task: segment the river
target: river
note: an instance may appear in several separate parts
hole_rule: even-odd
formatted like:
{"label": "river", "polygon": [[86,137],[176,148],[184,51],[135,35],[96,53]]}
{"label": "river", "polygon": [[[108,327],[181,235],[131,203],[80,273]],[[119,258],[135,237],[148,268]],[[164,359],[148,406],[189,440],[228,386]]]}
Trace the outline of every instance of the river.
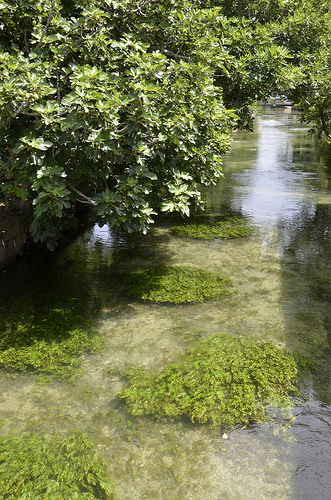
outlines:
{"label": "river", "polygon": [[[207,213],[214,214],[230,210],[243,214],[254,229],[253,235],[242,239],[205,241],[185,240],[171,235],[168,224],[159,224],[146,236],[117,236],[107,227],[90,229],[67,248],[41,261],[22,259],[2,274],[0,281],[1,300],[7,303],[27,302],[37,310],[40,305],[76,300],[106,339],[106,349],[103,353],[82,355],[84,375],[74,384],[59,382],[42,382],[33,374],[0,373],[0,415],[2,436],[14,433],[66,434],[78,429],[87,432],[97,451],[107,461],[120,500],[324,500],[331,496],[331,354],[325,348],[331,333],[331,177],[327,162],[315,139],[301,123],[295,110],[263,108],[257,118],[254,132],[235,132],[231,151],[224,160],[224,178],[214,187],[204,191]],[[258,340],[271,340],[276,346],[289,348],[296,354],[316,357],[316,367],[302,382],[302,390],[308,400],[303,404],[295,404],[285,423],[280,417],[279,423],[235,430],[224,440],[220,430],[183,421],[170,422],[129,416],[116,395],[125,383],[116,370],[131,366],[143,366],[150,370],[163,368],[201,339],[222,332],[253,336]],[[230,277],[234,284],[234,295],[221,302],[173,306],[141,303],[127,299],[117,281],[119,272],[161,262],[201,267]]]}

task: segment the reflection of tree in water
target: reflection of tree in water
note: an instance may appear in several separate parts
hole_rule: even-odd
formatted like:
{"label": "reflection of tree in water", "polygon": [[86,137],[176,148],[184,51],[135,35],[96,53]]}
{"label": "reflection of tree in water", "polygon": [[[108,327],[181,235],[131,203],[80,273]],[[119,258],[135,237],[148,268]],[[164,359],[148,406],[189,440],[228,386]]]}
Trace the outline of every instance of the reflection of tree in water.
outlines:
{"label": "reflection of tree in water", "polygon": [[59,309],[69,309],[75,312],[81,318],[90,319],[99,313],[102,307],[111,305],[117,309],[124,307],[120,271],[131,270],[132,266],[137,267],[143,262],[150,260],[152,264],[166,262],[170,255],[166,253],[164,244],[170,236],[136,235],[122,235],[105,227],[101,229],[97,227],[88,231],[71,243],[68,247],[53,253],[38,253],[24,256],[1,275],[0,286],[0,309],[4,315],[10,315],[13,309],[19,309],[26,305],[36,321],[45,316],[44,311]]}
{"label": "reflection of tree in water", "polygon": [[314,213],[306,214],[305,225],[303,222],[304,218],[302,213],[295,229],[292,225],[289,235],[283,227],[281,239],[287,240],[284,247],[282,273],[283,293],[284,302],[283,307],[285,328],[287,333],[287,341],[290,347],[300,354],[318,360],[317,367],[313,380],[315,396],[322,401],[330,403],[331,399],[331,365],[326,359],[330,360],[331,332],[331,204],[317,204]]}

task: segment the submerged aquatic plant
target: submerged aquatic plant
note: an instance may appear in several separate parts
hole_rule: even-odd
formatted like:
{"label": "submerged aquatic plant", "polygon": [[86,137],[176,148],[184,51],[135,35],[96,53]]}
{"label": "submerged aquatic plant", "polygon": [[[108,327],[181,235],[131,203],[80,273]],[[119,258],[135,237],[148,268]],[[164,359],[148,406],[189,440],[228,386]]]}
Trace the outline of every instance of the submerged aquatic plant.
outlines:
{"label": "submerged aquatic plant", "polygon": [[247,226],[247,222],[244,218],[237,216],[222,216],[215,218],[208,218],[204,217],[196,220],[189,221],[177,226],[173,226],[171,229],[172,233],[177,236],[208,240],[213,239],[230,239],[239,238],[251,235],[253,232],[251,228]]}
{"label": "submerged aquatic plant", "polygon": [[124,279],[126,286],[126,293],[134,297],[145,301],[169,303],[187,303],[202,302],[209,299],[219,299],[223,297],[231,295],[232,292],[226,287],[231,284],[231,280],[220,275],[197,268],[160,265],[139,270],[135,272],[125,274]]}
{"label": "submerged aquatic plant", "polygon": [[50,374],[53,378],[69,380],[73,381],[83,373],[80,369],[82,361],[78,356],[86,351],[97,352],[103,349],[104,340],[98,332],[91,328],[88,322],[79,315],[75,307],[41,308],[37,311],[29,305],[17,303],[14,310],[2,309],[0,324],[0,368],[24,371],[30,370],[46,376]]}
{"label": "submerged aquatic plant", "polygon": [[165,416],[173,418],[187,416],[193,422],[203,423],[208,422],[225,427],[263,422],[271,418],[267,408],[271,405],[287,407],[291,404],[290,396],[299,394],[296,382],[297,368],[293,355],[288,351],[282,351],[270,343],[256,343],[252,338],[241,338],[225,335],[215,335],[201,342],[184,356],[180,362],[168,366],[158,374],[149,374],[138,368],[133,368],[124,373],[131,383],[119,393],[119,397],[125,402],[132,415],[152,415],[158,418]]}
{"label": "submerged aquatic plant", "polygon": [[115,500],[114,491],[114,486],[107,473],[107,464],[93,451],[93,446],[84,434],[76,433],[64,439],[56,438],[41,438],[36,436],[26,435],[19,437],[0,437],[0,499],[7,500],[74,500]]}

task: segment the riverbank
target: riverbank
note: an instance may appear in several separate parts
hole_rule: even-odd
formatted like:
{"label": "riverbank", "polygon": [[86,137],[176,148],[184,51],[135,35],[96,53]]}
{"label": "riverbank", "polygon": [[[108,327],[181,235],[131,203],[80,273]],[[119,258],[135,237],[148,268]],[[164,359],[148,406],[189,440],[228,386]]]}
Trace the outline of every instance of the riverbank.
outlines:
{"label": "riverbank", "polygon": [[15,261],[17,257],[21,254],[27,235],[26,229],[21,219],[9,211],[5,205],[0,205],[0,271],[2,271]]}
{"label": "riverbank", "polygon": [[285,107],[289,107],[290,108],[294,107],[294,102],[289,100],[286,96],[272,96],[267,99],[267,100],[260,101],[257,103],[261,106]]}

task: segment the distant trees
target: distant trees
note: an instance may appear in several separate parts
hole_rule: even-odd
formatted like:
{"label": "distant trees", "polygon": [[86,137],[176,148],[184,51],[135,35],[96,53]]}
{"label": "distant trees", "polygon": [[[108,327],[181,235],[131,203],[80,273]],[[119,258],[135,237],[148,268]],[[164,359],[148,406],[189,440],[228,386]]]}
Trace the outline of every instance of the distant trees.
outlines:
{"label": "distant trees", "polygon": [[302,118],[320,133],[324,133],[331,140],[331,12],[331,5],[328,0],[320,1],[311,0],[303,3],[303,7],[294,12],[290,18],[283,21],[277,32],[277,42],[286,44],[290,51],[293,63],[300,69],[301,77],[298,83],[289,93],[302,110]]}

